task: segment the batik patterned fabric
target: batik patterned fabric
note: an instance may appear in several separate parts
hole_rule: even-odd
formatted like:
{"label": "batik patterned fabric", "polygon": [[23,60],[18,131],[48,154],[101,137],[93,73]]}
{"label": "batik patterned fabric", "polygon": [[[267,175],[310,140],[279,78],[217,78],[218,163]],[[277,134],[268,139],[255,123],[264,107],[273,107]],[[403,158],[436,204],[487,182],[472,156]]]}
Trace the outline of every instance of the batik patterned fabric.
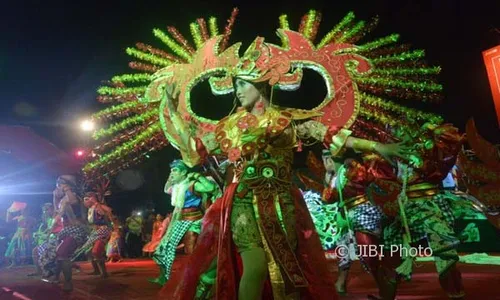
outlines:
{"label": "batik patterned fabric", "polygon": [[187,231],[193,231],[199,234],[201,227],[201,220],[193,221],[179,220],[181,221],[176,221],[171,224],[172,228],[169,230],[168,235],[164,236],[156,250],[153,256],[153,260],[161,267],[165,268],[165,278],[167,281],[170,277],[171,272],[173,263],[175,259],[177,247]]}
{"label": "batik patterned fabric", "polygon": [[55,274],[56,262],[56,250],[59,243],[57,236],[51,235],[48,240],[44,243],[37,247],[38,251],[38,263],[42,270],[42,274],[44,278],[50,277],[50,276]]}
{"label": "batik patterned fabric", "polygon": [[337,232],[336,228],[336,224],[335,217],[338,211],[338,207],[337,203],[329,204],[324,204],[321,200],[321,195],[318,193],[310,191],[306,191],[303,195],[305,201],[316,229],[320,237],[321,242],[324,250],[331,250],[335,248],[335,243],[334,238]]}
{"label": "batik patterned fabric", "polygon": [[[426,238],[435,258],[437,270],[439,274],[443,274],[451,266],[458,261],[458,256],[456,248],[460,242],[453,229],[453,225],[454,221],[453,214],[448,204],[446,194],[439,194],[429,199],[412,199],[407,202],[404,208],[410,230],[412,244]],[[398,217],[393,222],[384,227],[383,237],[385,247],[389,247],[392,245],[403,245],[403,227]]]}
{"label": "batik patterned fabric", "polygon": [[96,241],[101,240],[105,242],[106,244],[109,240],[111,235],[112,230],[110,227],[106,226],[100,226],[98,227],[93,229],[88,237],[87,241],[77,250],[75,252],[73,259],[74,260],[80,255],[83,253],[86,253],[92,249]]}
{"label": "batik patterned fabric", "polygon": [[62,240],[67,236],[71,236],[76,242],[78,248],[82,246],[87,239],[88,233],[86,226],[76,225],[70,225],[72,226],[67,226],[57,234],[57,236],[49,238],[48,242],[41,245],[39,249],[39,264],[42,270],[42,274],[44,278],[50,277],[55,274],[56,268],[56,254],[57,248]]}
{"label": "batik patterned fabric", "polygon": [[381,230],[381,219],[383,215],[381,209],[377,206],[367,203],[357,206],[349,211],[349,218],[352,225],[353,231],[360,231],[374,234],[379,235]]}

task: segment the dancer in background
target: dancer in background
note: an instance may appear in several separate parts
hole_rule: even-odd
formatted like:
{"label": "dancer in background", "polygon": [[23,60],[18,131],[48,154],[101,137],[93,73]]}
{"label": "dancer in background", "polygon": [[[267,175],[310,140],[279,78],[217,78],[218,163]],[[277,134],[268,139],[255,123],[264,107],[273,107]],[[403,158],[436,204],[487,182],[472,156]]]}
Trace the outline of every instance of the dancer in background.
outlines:
{"label": "dancer in background", "polygon": [[[453,211],[460,207],[471,208],[473,204],[467,199],[440,189],[442,182],[453,167],[463,142],[463,137],[455,127],[450,124],[440,124],[426,123],[418,131],[412,132],[407,128],[399,127],[393,129],[395,136],[401,139],[411,141],[416,152],[413,156],[410,164],[399,162],[391,180],[376,182],[382,192],[382,196],[378,196],[374,193],[375,199],[385,211],[390,211],[392,207],[399,207],[383,230],[384,247],[387,252],[392,245],[401,245],[405,247],[422,245],[431,249],[435,261],[441,287],[450,298],[463,299],[465,294],[461,273],[457,266],[458,258],[457,247],[460,243],[460,237],[454,230],[454,223],[455,219]],[[407,278],[411,275],[413,258],[409,255],[404,257],[384,255],[382,263],[385,280],[388,284],[388,290],[382,299],[395,299],[397,286],[401,278]],[[385,197],[392,189],[401,191],[398,197]]]}
{"label": "dancer in background", "polygon": [[164,189],[165,192],[171,195],[171,199],[174,210],[169,226],[154,254],[152,259],[160,266],[160,274],[158,278],[149,281],[162,285],[170,278],[171,270],[175,258],[176,250],[182,240],[184,245],[184,253],[191,254],[194,250],[197,238],[201,230],[201,223],[205,209],[203,200],[209,200],[218,191],[216,183],[202,176],[198,173],[190,173],[189,167],[181,160],[175,160],[170,165],[171,171]]}
{"label": "dancer in background", "polygon": [[42,274],[41,269],[39,265],[39,254],[42,250],[45,245],[53,234],[53,228],[55,220],[54,215],[55,213],[54,208],[52,203],[45,203],[42,208],[42,222],[39,227],[36,233],[34,233],[33,237],[35,241],[35,246],[32,252],[32,256],[35,267],[35,272],[27,275],[29,276],[38,276]]}
{"label": "dancer in background", "polygon": [[7,210],[6,222],[10,222],[14,221],[17,222],[17,229],[9,244],[5,253],[5,258],[10,261],[9,267],[12,267],[16,265],[27,264],[32,256],[32,231],[36,221],[28,215],[27,204],[23,202],[14,202]]}
{"label": "dancer in background", "polygon": [[96,193],[90,192],[85,195],[84,200],[84,204],[88,209],[88,215],[87,219],[92,229],[88,238],[84,245],[77,250],[74,256],[75,257],[82,253],[90,253],[91,261],[94,271],[90,275],[100,275],[102,279],[108,277],[108,275],[105,264],[106,258],[106,245],[109,241],[112,230],[111,220],[113,219],[112,210],[108,206],[98,202],[98,197]]}
{"label": "dancer in background", "polygon": [[163,236],[165,232],[162,227],[163,227],[164,223],[164,219],[162,215],[158,214],[154,223],[153,222],[151,237],[151,241],[146,244],[143,248],[143,253],[150,256],[154,253]]}
{"label": "dancer in background", "polygon": [[[76,182],[76,177],[71,175],[62,175],[57,180],[54,192],[54,205],[57,209],[56,214],[56,218],[62,221],[62,229],[58,232],[55,240],[46,247],[40,257],[40,266],[42,269],[43,281],[53,283],[58,283],[61,271],[64,277],[63,290],[68,292],[73,290],[72,277],[72,258],[76,250],[84,244],[88,236],[86,221],[83,212],[84,208],[81,200]],[[61,225],[56,222],[57,226]]]}
{"label": "dancer in background", "polygon": [[52,203],[45,203],[42,207],[42,219],[37,231],[33,235],[34,243],[35,247],[40,245],[46,241],[50,235],[50,231],[54,222],[54,208]]}
{"label": "dancer in background", "polygon": [[122,262],[122,255],[121,257],[123,246],[123,229],[121,225],[120,226],[120,221],[116,218],[114,218],[112,223],[113,227],[113,231],[112,232],[108,243],[106,246],[106,255],[108,259],[108,262],[112,263],[117,262]]}

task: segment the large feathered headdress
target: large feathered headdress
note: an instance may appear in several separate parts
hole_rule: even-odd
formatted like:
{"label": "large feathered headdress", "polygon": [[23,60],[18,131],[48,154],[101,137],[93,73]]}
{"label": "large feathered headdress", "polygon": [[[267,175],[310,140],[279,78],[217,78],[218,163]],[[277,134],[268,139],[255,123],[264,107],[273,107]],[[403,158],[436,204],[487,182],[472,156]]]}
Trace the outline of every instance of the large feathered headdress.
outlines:
{"label": "large feathered headdress", "polygon": [[230,94],[233,90],[233,78],[238,77],[254,82],[267,82],[276,88],[287,90],[298,88],[302,79],[302,70],[306,68],[318,72],[323,78],[328,92],[322,102],[312,110],[325,125],[350,127],[360,136],[378,140],[388,125],[401,125],[417,130],[426,122],[439,123],[443,120],[439,116],[403,106],[397,101],[404,100],[434,101],[441,97],[442,86],[434,81],[440,67],[430,67],[424,62],[424,50],[410,50],[409,46],[397,44],[400,35],[394,34],[361,44],[356,43],[373,29],[377,20],[370,22],[356,21],[353,13],[349,13],[317,43],[315,43],[321,17],[319,12],[312,10],[304,16],[297,31],[290,30],[286,14],[281,16],[278,34],[281,40],[281,46],[266,42],[263,37],[257,37],[243,55],[239,55],[240,42],[227,47],[237,12],[235,8],[223,33],[219,34],[214,17],[208,23],[203,19],[197,19],[190,27],[194,43],[193,47],[174,27],[168,27],[168,34],[158,28],[153,30],[154,35],[168,48],[169,52],[143,43],[137,43],[135,48],[127,48],[127,53],[140,60],[129,63],[130,67],[139,72],[114,76],[108,85],[99,89],[99,101],[106,103],[119,103],[97,113],[92,117],[100,123],[111,123],[109,127],[98,130],[93,136],[99,143],[94,149],[84,170],[88,177],[96,177],[115,173],[136,163],[149,152],[163,148],[170,143],[176,145],[178,137],[170,124],[165,99],[165,86],[174,83],[180,91],[180,95],[177,110],[190,126],[193,134],[200,137],[214,131],[217,120],[212,120],[199,115],[191,109],[191,90],[199,83],[208,79],[213,95]]}

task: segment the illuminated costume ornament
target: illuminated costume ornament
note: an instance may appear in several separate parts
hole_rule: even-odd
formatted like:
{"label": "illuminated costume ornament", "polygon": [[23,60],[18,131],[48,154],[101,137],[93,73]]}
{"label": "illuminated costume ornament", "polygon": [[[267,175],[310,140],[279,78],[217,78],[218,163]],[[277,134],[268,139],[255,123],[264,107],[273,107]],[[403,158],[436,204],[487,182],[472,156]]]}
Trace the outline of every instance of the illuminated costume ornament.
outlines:
{"label": "illuminated costume ornament", "polygon": [[[206,255],[189,265],[188,275],[174,290],[174,299],[192,299],[196,290],[200,298],[213,291],[217,299],[235,299],[238,278],[234,247],[243,252],[253,247],[263,249],[269,258],[269,274],[274,298],[296,293],[305,299],[334,299],[333,279],[327,270],[318,236],[301,194],[291,183],[292,150],[303,140],[313,139],[331,145],[332,152],[339,153],[350,134],[376,141],[389,141],[392,137],[386,131],[386,125],[403,125],[417,132],[424,122],[442,123],[440,117],[404,107],[391,101],[391,98],[437,100],[442,87],[432,79],[440,68],[428,68],[422,60],[424,51],[408,51],[406,46],[390,47],[399,36],[393,35],[362,45],[354,45],[373,27],[362,22],[355,23],[353,13],[349,14],[315,46],[314,42],[321,14],[311,10],[304,18],[298,32],[290,30],[285,16],[281,16],[279,34],[283,45],[270,44],[259,36],[240,58],[238,51],[240,44],[226,47],[235,15],[235,9],[223,36],[218,36],[212,20],[210,39],[204,20],[199,19],[191,27],[196,46],[196,51],[173,27],[168,30],[176,41],[159,30],[153,31],[178,57],[143,44],[136,45],[140,49],[128,49],[128,53],[152,64],[134,63],[130,66],[148,72],[141,74],[127,74],[115,77],[112,86],[100,88],[101,101],[118,100],[124,103],[97,113],[94,118],[132,116],[96,133],[97,138],[117,134],[117,138],[96,147],[92,161],[83,168],[89,178],[112,174],[136,161],[139,157],[166,144],[161,130],[170,144],[179,149],[186,163],[193,166],[202,162],[208,153],[218,148],[235,166],[235,182],[228,185],[224,194],[206,214],[198,245],[192,257],[197,258],[199,253]],[[191,107],[191,91],[199,83],[208,79],[213,93],[219,95],[234,92],[233,79],[238,78],[254,83],[267,83],[277,89],[292,90],[299,87],[304,67],[320,73],[327,87],[327,96],[315,109],[307,110],[269,106],[257,116],[242,109],[221,120],[213,120],[197,115]],[[205,289],[211,283],[202,280],[215,258],[217,271],[215,290]],[[175,104],[165,91],[173,85],[179,94]],[[166,287],[175,287],[169,280]],[[116,148],[104,154],[111,146]],[[187,132],[190,140],[184,139]]]}
{"label": "illuminated costume ornament", "polygon": [[238,53],[240,43],[227,47],[237,12],[235,8],[224,31],[220,36],[215,17],[210,18],[208,23],[203,19],[198,19],[190,27],[196,46],[192,46],[174,27],[168,27],[169,34],[159,29],[154,29],[153,33],[171,52],[142,43],[127,49],[127,53],[141,62],[133,61],[128,65],[141,73],[124,74],[113,77],[109,84],[98,89],[100,102],[114,105],[93,115],[93,119],[99,123],[111,123],[110,127],[97,130],[93,136],[98,142],[88,158],[89,162],[83,169],[88,178],[97,178],[106,174],[112,175],[141,161],[148,153],[165,147],[169,142],[178,147],[179,136],[175,133],[167,113],[158,113],[167,109],[162,89],[166,84],[175,83],[180,92],[178,110],[182,118],[190,122],[190,129],[200,137],[209,132],[214,132],[216,121],[197,115],[191,108],[190,92],[197,83],[208,78],[214,95],[233,92],[231,77],[236,75],[256,81],[267,81],[276,88],[287,90],[297,88],[302,77],[302,67],[318,71],[326,82],[327,94],[323,102],[311,111],[292,109],[293,116],[309,117],[315,114],[317,119],[328,126],[349,127],[359,136],[377,140],[384,140],[386,125],[403,125],[416,132],[426,120],[438,124],[443,121],[439,116],[403,106],[391,100],[398,99],[433,101],[440,100],[442,87],[433,79],[440,71],[440,67],[430,67],[425,64],[423,50],[411,51],[408,45],[397,44],[400,35],[394,34],[359,45],[355,44],[375,27],[376,20],[370,23],[356,21],[353,13],[348,13],[318,44],[314,44],[322,14],[313,10],[303,17],[298,33],[290,30],[286,14],[281,16],[279,34],[283,45],[266,44],[263,38],[258,37],[240,60]]}

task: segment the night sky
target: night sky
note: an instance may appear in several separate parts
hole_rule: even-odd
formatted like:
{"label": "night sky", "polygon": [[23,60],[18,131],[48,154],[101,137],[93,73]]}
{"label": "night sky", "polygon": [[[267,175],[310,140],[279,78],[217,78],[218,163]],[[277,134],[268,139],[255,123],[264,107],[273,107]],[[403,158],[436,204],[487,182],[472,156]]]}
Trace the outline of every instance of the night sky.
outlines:
{"label": "night sky", "polygon": [[263,35],[270,41],[277,42],[274,32],[278,25],[278,16],[283,12],[288,13],[291,27],[297,29],[301,16],[311,8],[321,10],[323,14],[320,36],[328,31],[351,9],[358,17],[367,20],[376,15],[380,15],[380,25],[370,38],[379,37],[396,32],[401,34],[403,42],[409,42],[416,48],[425,49],[430,64],[443,66],[441,79],[445,86],[446,100],[435,109],[462,129],[468,117],[474,117],[482,134],[492,142],[500,142],[500,136],[481,52],[500,43],[500,34],[492,30],[500,27],[500,1],[469,0],[409,1],[309,1],[305,3],[278,1],[223,1],[216,5],[203,1],[80,1],[28,1],[3,1],[0,14],[0,24],[2,31],[0,42],[0,123],[28,125],[63,149],[69,150],[77,148],[83,137],[76,128],[79,120],[102,107],[95,99],[100,81],[108,79],[115,74],[129,71],[127,65],[129,59],[123,50],[139,41],[161,46],[152,34],[152,28],[157,27],[165,29],[167,25],[174,25],[187,36],[189,23],[198,17],[218,16],[221,29],[234,6],[241,8],[233,31],[232,42],[243,40],[246,47],[256,35]]}

